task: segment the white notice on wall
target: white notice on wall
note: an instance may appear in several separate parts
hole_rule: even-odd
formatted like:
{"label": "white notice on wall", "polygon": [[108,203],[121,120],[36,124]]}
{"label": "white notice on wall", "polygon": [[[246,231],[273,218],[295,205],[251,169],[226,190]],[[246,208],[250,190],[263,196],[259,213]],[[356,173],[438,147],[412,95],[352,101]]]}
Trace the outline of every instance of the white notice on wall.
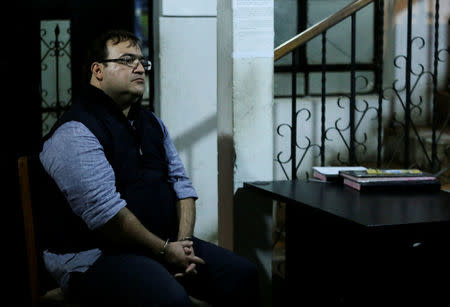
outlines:
{"label": "white notice on wall", "polygon": [[234,47],[233,58],[262,57],[273,57],[274,41],[273,4],[273,0],[233,0],[233,20],[234,42]]}

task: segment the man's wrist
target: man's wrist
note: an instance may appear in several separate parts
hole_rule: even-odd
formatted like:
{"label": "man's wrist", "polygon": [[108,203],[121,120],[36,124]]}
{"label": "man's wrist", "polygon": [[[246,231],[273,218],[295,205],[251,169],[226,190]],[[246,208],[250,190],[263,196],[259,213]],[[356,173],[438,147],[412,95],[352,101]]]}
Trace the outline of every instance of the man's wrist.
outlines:
{"label": "man's wrist", "polygon": [[177,241],[193,241],[193,238],[190,236],[186,236],[181,238]]}
{"label": "man's wrist", "polygon": [[161,256],[165,256],[166,254],[167,248],[170,241],[171,240],[167,239],[161,249],[159,253]]}

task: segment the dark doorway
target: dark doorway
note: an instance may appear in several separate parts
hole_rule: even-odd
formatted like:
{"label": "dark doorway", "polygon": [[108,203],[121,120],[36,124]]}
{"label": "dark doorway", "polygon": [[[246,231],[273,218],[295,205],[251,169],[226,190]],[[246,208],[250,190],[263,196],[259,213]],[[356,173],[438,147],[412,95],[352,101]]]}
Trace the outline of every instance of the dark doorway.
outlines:
{"label": "dark doorway", "polygon": [[[6,255],[5,265],[7,269],[6,282],[8,289],[7,293],[15,298],[15,305],[28,305],[28,286],[22,218],[19,199],[17,172],[17,158],[21,155],[39,152],[42,132],[41,105],[41,20],[70,20],[71,58],[71,95],[75,97],[86,79],[83,75],[82,62],[87,43],[95,36],[107,29],[118,28],[134,31],[135,4],[133,0],[126,1],[120,0],[26,0],[11,2],[0,10],[0,18],[3,31],[0,60],[0,68],[2,72],[1,91],[2,118],[0,127],[2,147],[0,165],[1,165],[3,209],[5,239],[2,245],[2,249]],[[149,15],[149,33],[152,33],[151,13]]]}

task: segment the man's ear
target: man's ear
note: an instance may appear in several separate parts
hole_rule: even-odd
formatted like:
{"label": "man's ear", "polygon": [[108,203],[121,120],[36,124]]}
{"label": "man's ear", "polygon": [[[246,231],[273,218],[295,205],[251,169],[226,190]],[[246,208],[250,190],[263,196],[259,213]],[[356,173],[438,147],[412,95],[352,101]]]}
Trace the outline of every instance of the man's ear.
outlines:
{"label": "man's ear", "polygon": [[101,64],[97,62],[93,62],[95,63],[92,63],[91,68],[92,76],[96,78],[97,80],[101,81],[103,78],[103,68]]}

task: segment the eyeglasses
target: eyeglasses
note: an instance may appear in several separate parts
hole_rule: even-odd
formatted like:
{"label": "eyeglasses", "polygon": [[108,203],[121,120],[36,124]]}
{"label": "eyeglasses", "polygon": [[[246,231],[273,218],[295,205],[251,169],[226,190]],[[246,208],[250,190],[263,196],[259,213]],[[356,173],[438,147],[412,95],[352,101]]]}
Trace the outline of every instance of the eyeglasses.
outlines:
{"label": "eyeglasses", "polygon": [[138,68],[139,62],[143,67],[145,71],[150,71],[152,67],[152,63],[145,57],[134,55],[125,55],[121,57],[116,59],[107,59],[99,61],[97,62],[100,63],[111,62],[115,62],[124,65],[126,65],[134,69]]}

